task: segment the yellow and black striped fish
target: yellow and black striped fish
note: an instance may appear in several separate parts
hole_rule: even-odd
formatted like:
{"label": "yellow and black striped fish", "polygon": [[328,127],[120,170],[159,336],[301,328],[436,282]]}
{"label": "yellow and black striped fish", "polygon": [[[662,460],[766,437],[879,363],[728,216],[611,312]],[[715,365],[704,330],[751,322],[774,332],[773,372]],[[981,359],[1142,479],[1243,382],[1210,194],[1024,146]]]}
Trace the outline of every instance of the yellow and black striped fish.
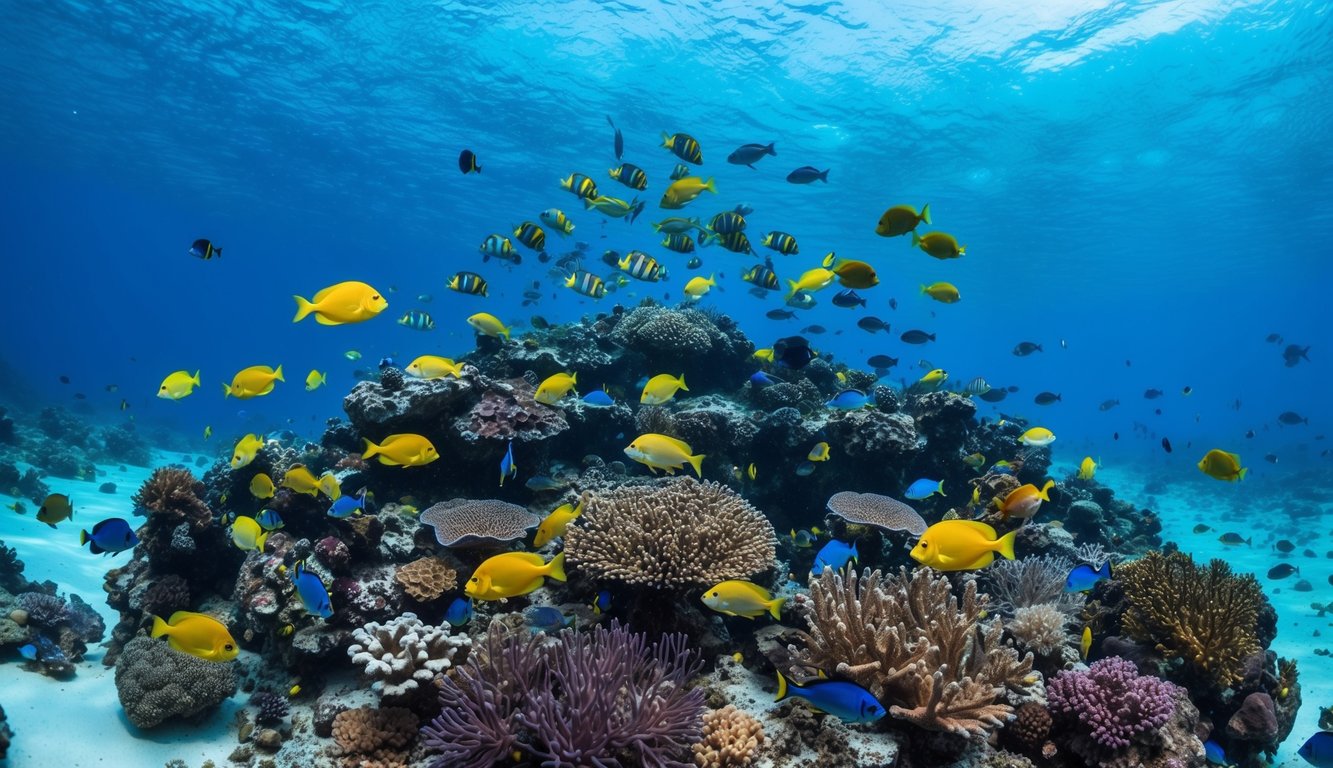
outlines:
{"label": "yellow and black striped fish", "polygon": [[633,189],[641,191],[646,189],[648,183],[646,174],[641,168],[629,163],[623,163],[618,168],[610,169],[609,174],[611,178]]}
{"label": "yellow and black striped fish", "polygon": [[601,299],[606,293],[606,287],[603,280],[590,272],[582,271],[575,271],[569,275],[565,282],[565,286],[573,289],[577,292],[595,299]]}
{"label": "yellow and black striped fish", "polygon": [[651,256],[641,251],[632,250],[616,263],[619,269],[638,279],[646,281],[658,281],[667,278],[666,270]]}
{"label": "yellow and black striped fish", "polygon": [[595,199],[599,196],[596,184],[592,179],[581,173],[572,173],[560,182],[562,188],[572,192],[581,199]]}
{"label": "yellow and black striped fish", "polygon": [[779,281],[777,276],[773,270],[765,265],[755,265],[744,273],[743,280],[765,289],[771,290],[775,290],[779,288]]}
{"label": "yellow and black striped fish", "polygon": [[693,240],[688,234],[680,233],[669,233],[660,244],[664,247],[680,253],[692,253],[695,249],[695,245]]}
{"label": "yellow and black striped fish", "polygon": [[799,253],[797,242],[794,237],[789,234],[778,231],[772,231],[764,236],[761,244],[766,247],[773,249],[785,255],[790,255]]}
{"label": "yellow and black striped fish", "polygon": [[744,232],[737,231],[724,234],[708,233],[700,237],[700,245],[704,246],[714,243],[720,244],[726,249],[735,253],[753,253],[751,244]]}
{"label": "yellow and black striped fish", "polygon": [[741,215],[732,211],[726,211],[715,215],[711,220],[709,226],[716,234],[726,234],[734,232],[740,232],[746,229],[747,223]]}
{"label": "yellow and black striped fish", "polygon": [[700,145],[691,135],[680,133],[669,135],[664,132],[662,146],[668,149],[679,158],[689,163],[697,165],[702,164],[703,160]]}
{"label": "yellow and black striped fish", "polygon": [[532,249],[538,251],[542,251],[546,242],[546,235],[543,229],[538,225],[530,221],[526,221],[514,228],[513,232],[515,237],[519,242]]}
{"label": "yellow and black striped fish", "polygon": [[677,163],[670,174],[669,178],[673,181],[683,178],[692,174],[692,170],[686,165],[682,163]]}
{"label": "yellow and black striped fish", "polygon": [[435,329],[435,323],[432,317],[428,314],[419,310],[409,310],[399,319],[398,324],[417,330],[428,331]]}
{"label": "yellow and black striped fish", "polygon": [[484,240],[479,249],[483,254],[483,262],[487,261],[492,257],[507,260],[516,264],[521,263],[521,255],[515,251],[511,241],[506,237],[496,234],[491,234]]}
{"label": "yellow and black striped fish", "polygon": [[488,297],[488,285],[485,279],[476,273],[464,271],[460,271],[453,276],[447,284],[448,288],[461,293]]}
{"label": "yellow and black striped fish", "polygon": [[563,236],[572,233],[575,225],[569,220],[564,212],[553,207],[542,212],[539,217],[541,221]]}

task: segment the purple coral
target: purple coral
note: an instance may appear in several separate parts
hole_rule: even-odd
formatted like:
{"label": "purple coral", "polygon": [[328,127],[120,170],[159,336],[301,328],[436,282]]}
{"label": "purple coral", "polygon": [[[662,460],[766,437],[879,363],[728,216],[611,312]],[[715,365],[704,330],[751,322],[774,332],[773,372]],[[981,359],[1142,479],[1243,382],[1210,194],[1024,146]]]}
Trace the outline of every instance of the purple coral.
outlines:
{"label": "purple coral", "polygon": [[346,543],[337,537],[328,536],[319,540],[314,547],[314,554],[317,560],[329,568],[332,573],[343,574],[349,572],[351,553]]}
{"label": "purple coral", "polygon": [[471,655],[466,665],[441,681],[441,714],[422,729],[427,747],[444,755],[435,768],[450,765],[492,765],[518,749],[550,766],[596,765],[612,768],[629,765],[680,768],[690,767],[690,746],[700,740],[703,690],[689,688],[687,682],[701,667],[682,635],[667,635],[649,646],[645,635],[633,633],[613,622],[611,630],[598,627],[587,633],[561,632],[556,643],[547,644],[543,637],[504,633],[497,623],[492,625],[485,650]]}
{"label": "purple coral", "polygon": [[20,608],[27,612],[29,622],[39,627],[50,629],[55,629],[68,620],[69,614],[65,600],[57,596],[38,592],[25,592],[17,595],[17,602]]}
{"label": "purple coral", "polygon": [[1141,676],[1132,662],[1120,657],[1110,657],[1093,663],[1086,672],[1063,672],[1048,684],[1048,707],[1055,715],[1077,723],[1096,744],[1105,749],[1116,750],[1127,747],[1140,736],[1161,727],[1169,720],[1174,710],[1177,686],[1152,676]]}
{"label": "purple coral", "polygon": [[283,697],[268,691],[260,691],[253,694],[250,698],[250,704],[257,708],[256,721],[261,724],[275,724],[280,722],[289,714],[289,706],[287,700]]}

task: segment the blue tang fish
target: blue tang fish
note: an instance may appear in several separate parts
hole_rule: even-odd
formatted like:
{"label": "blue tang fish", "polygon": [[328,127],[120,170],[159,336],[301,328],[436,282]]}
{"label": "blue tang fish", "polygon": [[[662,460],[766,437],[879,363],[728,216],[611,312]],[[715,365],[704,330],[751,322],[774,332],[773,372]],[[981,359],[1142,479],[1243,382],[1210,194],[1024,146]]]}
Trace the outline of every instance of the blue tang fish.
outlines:
{"label": "blue tang fish", "polygon": [[1298,751],[1298,754],[1311,764],[1320,768],[1333,768],[1333,731],[1321,731],[1312,735]]}
{"label": "blue tang fish", "polygon": [[916,500],[921,500],[929,497],[937,493],[943,496],[943,481],[937,481],[925,478],[914,481],[903,494],[907,499]]}
{"label": "blue tang fish", "polygon": [[473,613],[473,604],[471,600],[463,597],[458,597],[452,602],[446,611],[445,616],[446,621],[455,628],[465,626],[472,619]]}
{"label": "blue tang fish", "polygon": [[304,561],[298,561],[291,572],[291,577],[305,610],[310,613],[326,619],[330,618],[333,613],[328,592],[323,583],[316,575],[306,570]]}
{"label": "blue tang fish", "polygon": [[762,388],[779,383],[779,380],[762,371],[758,371],[749,378],[750,383],[757,388]]}
{"label": "blue tang fish", "polygon": [[518,470],[514,462],[512,451],[512,438],[508,444],[507,451],[500,464],[500,480],[499,484],[502,488],[505,480],[515,478]]}
{"label": "blue tang fish", "polygon": [[88,544],[93,555],[105,553],[116,554],[132,548],[139,543],[139,539],[126,520],[119,518],[110,518],[97,523],[93,526],[91,534],[85,530],[80,530],[80,546]]}
{"label": "blue tang fish", "polygon": [[355,514],[362,514],[364,510],[364,503],[367,490],[363,487],[358,495],[344,495],[335,500],[328,510],[328,516],[337,519],[345,519]]}
{"label": "blue tang fish", "polygon": [[859,557],[855,542],[848,544],[832,538],[816,554],[812,571],[813,575],[819,575],[826,566],[836,571],[846,566],[849,561],[857,561]]}
{"label": "blue tang fish", "polygon": [[803,686],[790,683],[778,672],[778,689],[775,701],[780,702],[789,695],[804,699],[818,710],[831,714],[847,723],[872,723],[880,719],[887,713],[875,697],[862,687],[851,682],[831,680],[818,680]]}
{"label": "blue tang fish", "polygon": [[550,606],[538,606],[529,608],[525,613],[531,628],[534,632],[541,631],[552,633],[566,627],[572,626],[574,622],[574,617],[568,617],[558,609]]}
{"label": "blue tang fish", "polygon": [[1222,747],[1215,741],[1209,738],[1204,744],[1206,760],[1209,764],[1225,766],[1229,764]]}
{"label": "blue tang fish", "polygon": [[1091,590],[1099,581],[1110,578],[1112,574],[1110,562],[1106,561],[1100,569],[1094,569],[1090,564],[1084,563],[1073,568],[1066,577],[1064,592],[1085,592]]}
{"label": "blue tang fish", "polygon": [[603,589],[598,592],[591,607],[595,616],[610,609],[612,602],[611,595],[608,590]]}
{"label": "blue tang fish", "polygon": [[285,524],[278,512],[272,509],[265,508],[256,518],[256,521],[264,531],[271,531],[283,528]]}
{"label": "blue tang fish", "polygon": [[869,404],[870,396],[860,390],[852,389],[848,389],[840,392],[824,404],[827,406],[839,410],[853,410],[862,408]]}
{"label": "blue tang fish", "polygon": [[589,392],[581,398],[584,403],[590,406],[597,407],[606,407],[614,405],[614,399],[603,389],[597,389]]}

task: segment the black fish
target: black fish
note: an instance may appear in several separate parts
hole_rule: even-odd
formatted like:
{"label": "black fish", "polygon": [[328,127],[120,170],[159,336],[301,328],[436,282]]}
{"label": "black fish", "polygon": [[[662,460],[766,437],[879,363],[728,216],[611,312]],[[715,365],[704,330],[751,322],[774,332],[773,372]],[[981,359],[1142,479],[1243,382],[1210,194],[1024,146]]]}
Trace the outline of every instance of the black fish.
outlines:
{"label": "black fish", "polygon": [[1233,532],[1228,532],[1219,537],[1219,541],[1225,544],[1238,545],[1243,543],[1247,545],[1252,545],[1252,538],[1248,539],[1242,538],[1240,534]]}
{"label": "black fish", "polygon": [[1282,342],[1282,338],[1280,334],[1276,333],[1270,333],[1266,338],[1266,342],[1271,343],[1276,343],[1280,344]]}
{"label": "black fish", "polygon": [[1202,533],[1212,530],[1210,526],[1201,523],[1194,526],[1193,531],[1196,535]]}
{"label": "black fish", "polygon": [[1117,400],[1112,399],[1103,402],[1099,407],[1099,411],[1107,411],[1119,405],[1121,403]]}
{"label": "black fish", "polygon": [[1060,394],[1044,391],[1035,395],[1034,400],[1035,404],[1040,405],[1049,405],[1059,401],[1062,399]]}
{"label": "black fish", "polygon": [[857,324],[858,327],[868,332],[873,333],[880,331],[888,332],[890,327],[889,324],[874,316],[867,316],[862,318],[858,319]]}
{"label": "black fish", "polygon": [[898,307],[898,302],[897,304],[896,298],[891,297],[889,300],[889,305],[891,309],[896,311]]}
{"label": "black fish", "polygon": [[198,239],[193,242],[189,252],[191,255],[204,260],[208,260],[216,256],[220,258],[223,249],[214,245],[207,239]]}
{"label": "black fish", "polygon": [[801,336],[792,336],[779,339],[773,346],[774,359],[777,364],[790,369],[797,370],[809,364],[817,354],[809,346],[809,342]]}
{"label": "black fish", "polygon": [[1159,398],[1164,394],[1161,390],[1149,388],[1144,393],[1144,398],[1150,400]]}
{"label": "black fish", "polygon": [[532,315],[530,322],[533,328],[540,330],[550,329],[551,325],[545,318],[539,315]]}
{"label": "black fish", "polygon": [[976,396],[984,401],[992,403],[997,403],[1003,401],[1007,396],[1008,392],[1002,388],[993,388]]}
{"label": "black fish", "polygon": [[826,329],[820,325],[814,324],[806,327],[801,330],[802,333],[808,333],[817,335],[825,333]]}
{"label": "black fish", "polygon": [[1310,346],[1301,347],[1298,345],[1293,344],[1287,346],[1283,352],[1283,356],[1286,367],[1293,367],[1299,363],[1301,359],[1309,361],[1308,354]]}
{"label": "black fish", "polygon": [[1249,429],[1245,435],[1246,439],[1251,439],[1255,437],[1255,433],[1253,429],[1250,430]]}
{"label": "black fish", "polygon": [[1281,563],[1270,568],[1267,575],[1271,579],[1283,579],[1300,572],[1298,568],[1288,563]]}
{"label": "black fish", "polygon": [[874,368],[890,368],[898,365],[899,360],[890,356],[882,354],[879,354],[869,357],[867,364]]}
{"label": "black fish", "polygon": [[1118,441],[1120,436],[1119,435],[1118,431],[1113,433],[1113,440]]}
{"label": "black fish", "polygon": [[622,159],[624,146],[623,137],[621,132],[614,124],[608,114],[605,119],[615,132],[614,143],[614,148],[615,156],[618,161]]}
{"label": "black fish", "polygon": [[1163,437],[1161,443],[1162,447],[1168,454],[1172,452],[1172,447],[1170,442],[1167,437]]}
{"label": "black fish", "polygon": [[477,157],[474,152],[469,149],[465,149],[460,152],[458,160],[458,165],[462,174],[475,173],[480,173],[482,169],[478,163]]}
{"label": "black fish", "polygon": [[808,184],[818,180],[827,183],[828,179],[829,168],[821,172],[813,166],[803,166],[791,172],[787,177],[787,181],[796,184]]}
{"label": "black fish", "polygon": [[1158,416],[1162,416],[1162,409],[1158,408],[1153,412]]}
{"label": "black fish", "polygon": [[1265,455],[1264,459],[1270,463],[1274,464],[1278,463],[1278,455],[1270,453]]}
{"label": "black fish", "polygon": [[868,305],[866,299],[860,296],[853,289],[846,289],[836,294],[831,302],[836,306],[844,308],[849,308]]}
{"label": "black fish", "polygon": [[1278,415],[1278,421],[1283,424],[1293,426],[1303,424],[1308,425],[1309,421],[1308,417],[1304,417],[1293,411],[1288,411]]}
{"label": "black fish", "polygon": [[753,163],[757,162],[765,156],[770,155],[776,156],[774,142],[767,145],[752,143],[740,146],[728,156],[727,161],[732,164],[744,165],[754,169]]}
{"label": "black fish", "polygon": [[795,317],[796,313],[790,310],[778,309],[768,310],[766,315],[769,319],[780,320],[788,320]]}
{"label": "black fish", "polygon": [[698,269],[703,263],[701,258],[697,256],[693,257],[687,262],[686,267],[691,270]]}
{"label": "black fish", "polygon": [[62,384],[69,384],[70,380],[68,376],[64,375],[60,375],[59,379]]}
{"label": "black fish", "polygon": [[1295,550],[1295,545],[1290,541],[1286,539],[1281,539],[1274,544],[1274,548],[1281,553],[1289,553]]}
{"label": "black fish", "polygon": [[900,334],[900,338],[903,342],[911,344],[923,344],[936,340],[936,334],[929,334],[921,330],[912,329]]}
{"label": "black fish", "polygon": [[1043,351],[1042,346],[1039,344],[1027,341],[1024,341],[1017,344],[1012,350],[1012,354],[1016,356],[1027,356],[1035,352]]}

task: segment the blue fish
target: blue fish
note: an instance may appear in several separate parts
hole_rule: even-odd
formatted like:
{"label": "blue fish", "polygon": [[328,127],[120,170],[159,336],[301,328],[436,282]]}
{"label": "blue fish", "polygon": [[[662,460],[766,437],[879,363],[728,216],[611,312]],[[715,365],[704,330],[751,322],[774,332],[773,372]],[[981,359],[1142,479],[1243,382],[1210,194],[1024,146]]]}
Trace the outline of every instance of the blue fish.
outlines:
{"label": "blue fish", "polygon": [[1206,760],[1209,764],[1220,765],[1224,766],[1229,764],[1222,747],[1215,741],[1209,738],[1204,744]]}
{"label": "blue fish", "polygon": [[547,476],[539,475],[531,478],[525,482],[525,487],[534,491],[550,491],[563,489],[570,484]]}
{"label": "blue fish", "polygon": [[816,468],[815,464],[809,461],[804,461],[797,466],[795,473],[797,476],[804,477],[811,475],[815,470]]}
{"label": "blue fish", "polygon": [[18,649],[21,656],[25,659],[31,661],[38,661],[38,652],[37,648],[34,644],[30,643],[23,646]]}
{"label": "blue fish", "polygon": [[94,525],[91,533],[85,530],[80,530],[80,546],[88,544],[93,555],[105,553],[116,554],[132,548],[139,543],[139,539],[126,520],[119,518],[111,518],[99,522]]}
{"label": "blue fish", "polygon": [[272,509],[264,509],[256,518],[257,523],[266,531],[271,531],[283,528],[285,524],[278,512]]}
{"label": "blue fish", "polygon": [[848,389],[840,392],[824,404],[829,407],[840,410],[852,410],[859,409],[868,405],[870,398],[866,393],[855,389]]}
{"label": "blue fish", "polygon": [[855,542],[848,544],[836,539],[831,539],[816,554],[811,574],[819,575],[826,566],[836,571],[846,566],[849,561],[858,561],[859,556]]}
{"label": "blue fish", "polygon": [[574,617],[568,617],[558,609],[550,606],[530,607],[525,613],[530,626],[533,631],[543,631],[551,633],[573,625]]}
{"label": "blue fish", "polygon": [[327,619],[331,617],[333,613],[328,592],[320,578],[314,574],[306,570],[304,561],[297,561],[291,572],[291,579],[296,588],[302,603],[307,612]]}
{"label": "blue fish", "polygon": [[860,686],[850,682],[833,680],[818,680],[802,686],[787,682],[779,670],[778,674],[778,689],[775,701],[783,701],[788,695],[804,699],[818,710],[831,714],[847,723],[874,723],[886,714],[884,708],[872,694]]}
{"label": "blue fish", "polygon": [[512,451],[512,438],[508,443],[507,451],[500,464],[500,480],[499,484],[502,488],[505,480],[515,478],[518,470],[514,462]]}
{"label": "blue fish", "polygon": [[329,517],[337,519],[345,519],[355,514],[362,514],[364,510],[364,503],[367,490],[363,487],[358,495],[343,495],[330,506],[327,513]]}
{"label": "blue fish", "polygon": [[779,380],[762,371],[758,371],[749,378],[750,383],[757,388],[761,388],[773,385],[779,383]]}
{"label": "blue fish", "polygon": [[1100,569],[1094,569],[1090,564],[1084,563],[1072,568],[1065,581],[1064,591],[1069,593],[1090,591],[1100,581],[1112,577],[1110,561],[1106,561]]}
{"label": "blue fish", "polygon": [[68,659],[62,649],[52,640],[41,634],[33,636],[33,641],[19,649],[20,654],[26,659],[30,661],[45,663],[67,663]]}
{"label": "blue fish", "polygon": [[843,308],[850,308],[858,306],[867,306],[867,300],[859,295],[852,289],[846,289],[835,295],[831,302],[836,306]]}
{"label": "blue fish", "polygon": [[913,500],[921,500],[929,497],[937,493],[943,496],[943,481],[937,481],[925,478],[921,478],[913,482],[904,493],[905,498]]}
{"label": "blue fish", "polygon": [[459,597],[452,602],[446,611],[445,616],[446,621],[455,628],[464,626],[469,623],[473,616],[473,605],[471,600],[467,598]]}
{"label": "blue fish", "polygon": [[603,589],[598,592],[591,607],[593,611],[594,615],[598,615],[610,609],[612,602],[611,595],[608,590]]}
{"label": "blue fish", "polygon": [[1307,761],[1318,768],[1333,768],[1333,731],[1321,731],[1312,735],[1298,751],[1299,755]]}
{"label": "blue fish", "polygon": [[589,392],[581,398],[584,403],[590,406],[597,407],[606,407],[614,405],[614,400],[604,389],[597,389]]}

